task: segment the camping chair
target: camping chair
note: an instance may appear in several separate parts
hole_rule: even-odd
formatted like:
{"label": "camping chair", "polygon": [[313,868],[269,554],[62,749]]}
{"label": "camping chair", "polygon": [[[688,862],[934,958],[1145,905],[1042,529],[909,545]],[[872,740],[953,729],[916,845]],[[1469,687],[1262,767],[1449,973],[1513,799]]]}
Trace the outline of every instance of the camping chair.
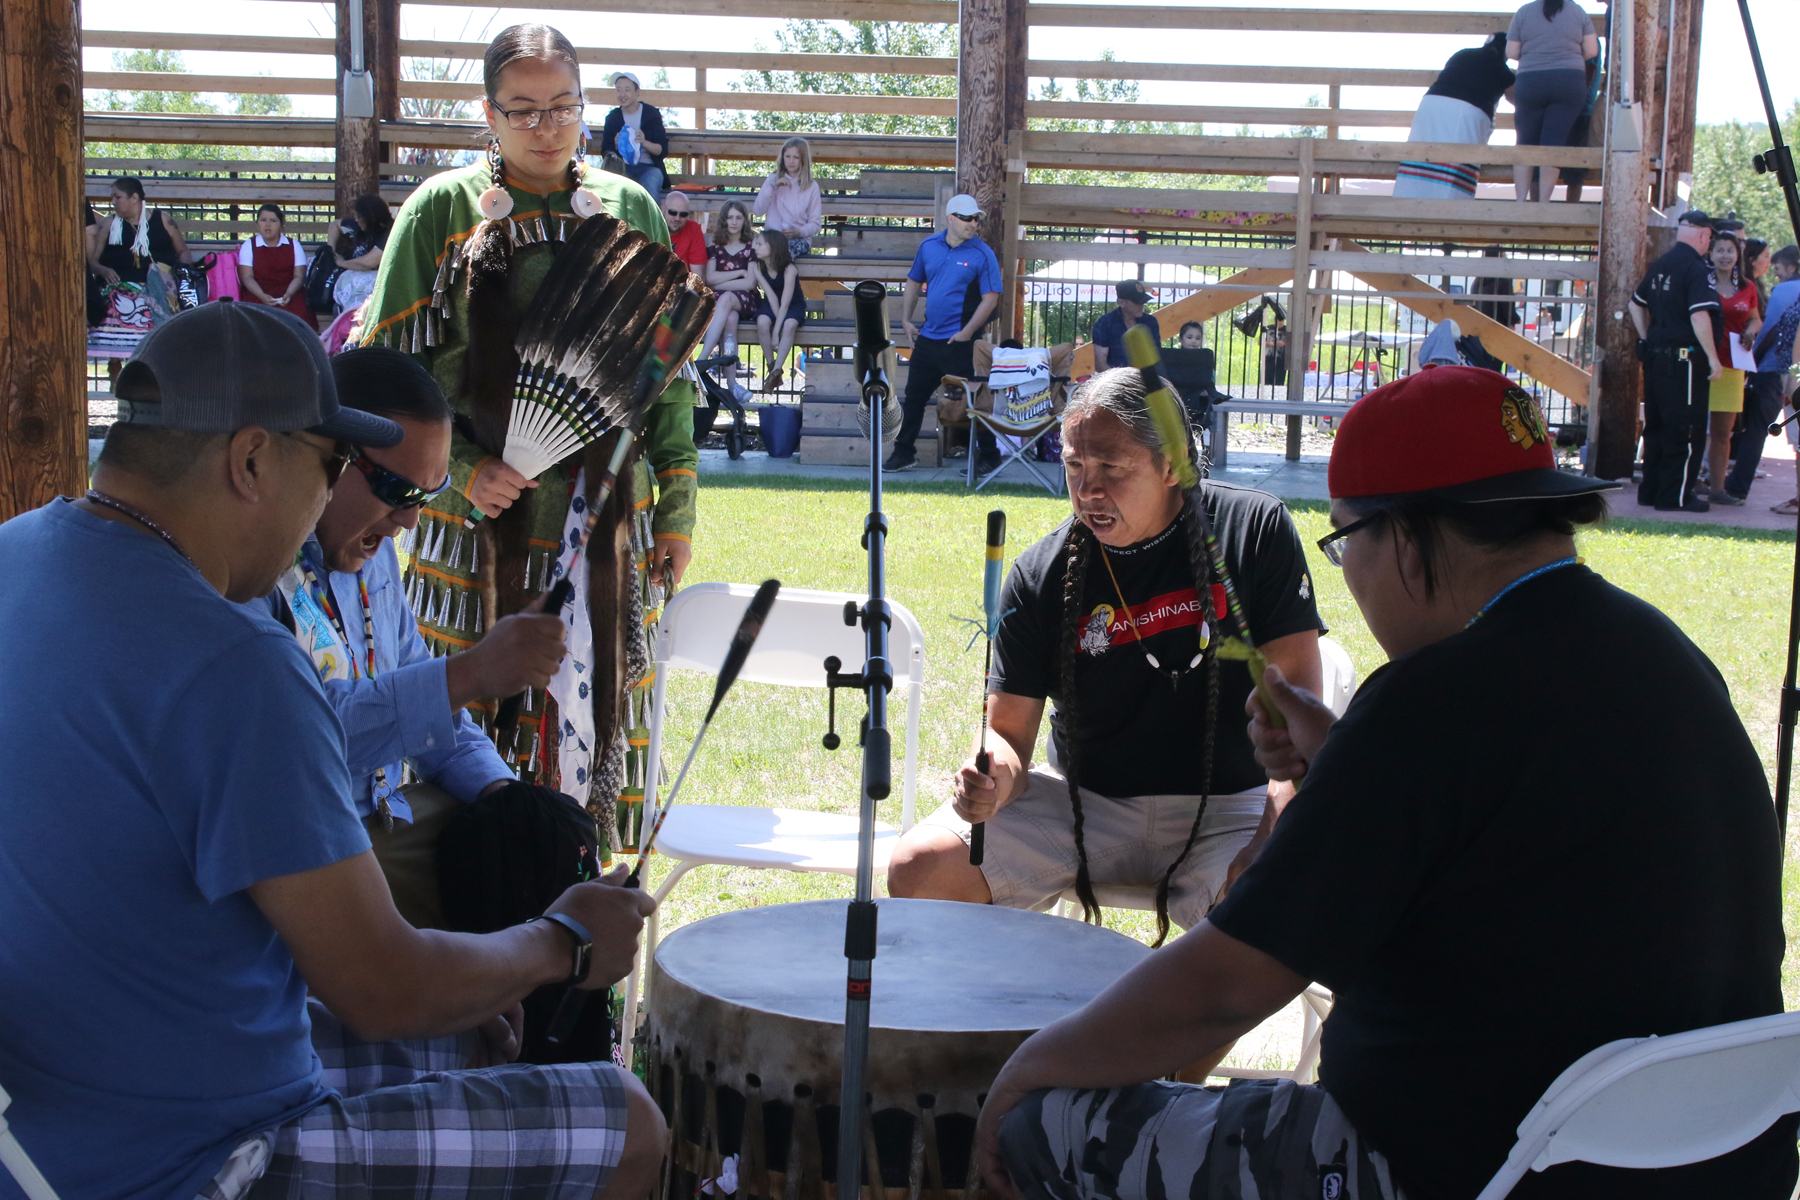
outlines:
{"label": "camping chair", "polygon": [[1529,1171],[1541,1171],[1562,1162],[1581,1161],[1619,1168],[1652,1169],[1701,1162],[1735,1150],[1766,1131],[1780,1116],[1800,1110],[1800,1013],[1784,1013],[1658,1037],[1623,1039],[1598,1047],[1575,1062],[1554,1081],[1518,1127],[1519,1138],[1505,1162],[1476,1200],[1502,1200]]}
{"label": "camping chair", "polygon": [[[684,876],[699,865],[716,864],[853,875],[857,867],[859,820],[854,816],[759,806],[696,804],[683,800],[670,810],[655,845],[658,853],[674,860],[674,868],[654,893],[659,909],[648,919],[641,960],[651,963],[659,935],[660,906]],[[717,674],[731,638],[756,588],[742,584],[708,583],[681,589],[664,607],[657,634],[642,828],[648,832],[655,820],[670,671],[683,670]],[[783,588],[741,672],[740,681],[810,688],[825,687],[824,658],[836,656],[848,671],[860,671],[867,650],[862,629],[844,624],[845,605],[865,601],[861,595]],[[906,749],[900,775],[901,827],[876,823],[875,874],[884,874],[894,843],[913,823],[924,666],[923,634],[915,617],[891,598],[890,663],[896,689],[906,692]],[[637,1016],[638,972],[628,975],[622,1040],[628,1063]]]}
{"label": "camping chair", "polygon": [[35,1165],[8,1126],[4,1114],[12,1099],[4,1089],[0,1087],[0,1160],[28,1200],[57,1200],[57,1194]]}
{"label": "camping chair", "polygon": [[[1211,1074],[1228,1078],[1291,1078],[1298,1082],[1310,1082],[1317,1066],[1322,1025],[1333,1004],[1332,993],[1315,983],[1302,992],[1302,1048],[1295,1069],[1283,1070],[1218,1067]],[[1358,678],[1353,664],[1341,645],[1326,636],[1318,639],[1322,670],[1322,698],[1337,716],[1343,716],[1356,689]],[[1094,885],[1095,898],[1101,907],[1154,911],[1156,888],[1119,885]],[[1072,887],[1057,900],[1061,916],[1080,917],[1079,899]]]}
{"label": "camping chair", "polygon": [[[1070,342],[1051,348],[1007,349],[979,341],[974,347],[972,376],[966,378],[950,375],[943,376],[943,399],[939,401],[940,461],[944,460],[949,428],[968,425],[970,450],[965,484],[979,490],[1017,460],[1052,494],[1061,494],[1061,472],[1046,474],[1032,456],[1042,440],[1060,428],[1074,349]],[[977,481],[975,446],[981,428],[989,429],[1004,448],[1001,465]],[[990,385],[996,377],[1019,380],[1017,384]]]}

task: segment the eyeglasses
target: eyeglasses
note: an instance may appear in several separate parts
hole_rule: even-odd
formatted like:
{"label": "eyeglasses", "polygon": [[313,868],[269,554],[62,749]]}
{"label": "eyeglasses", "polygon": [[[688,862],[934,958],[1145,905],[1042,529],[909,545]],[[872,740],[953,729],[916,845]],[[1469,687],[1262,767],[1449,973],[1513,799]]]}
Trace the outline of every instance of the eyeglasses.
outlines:
{"label": "eyeglasses", "polygon": [[[327,489],[334,488],[349,463],[357,453],[356,448],[345,441],[335,441],[329,456],[322,459],[321,464],[325,474]],[[284,431],[281,436],[287,436],[315,451],[319,450],[318,446],[300,437],[297,433]]]}
{"label": "eyeglasses", "polygon": [[425,488],[373,462],[364,451],[358,449],[350,460],[365,476],[371,493],[376,499],[393,509],[415,508],[444,491],[451,484],[449,475],[435,488]]}
{"label": "eyeglasses", "polygon": [[1347,525],[1336,529],[1318,540],[1316,544],[1318,548],[1330,564],[1341,568],[1343,564],[1341,543],[1351,534],[1387,516],[1386,511],[1377,511]]}
{"label": "eyeglasses", "polygon": [[570,104],[541,109],[506,110],[489,100],[488,104],[505,117],[510,128],[517,131],[528,131],[537,128],[543,115],[548,114],[554,127],[566,127],[579,121],[585,105],[581,103]]}

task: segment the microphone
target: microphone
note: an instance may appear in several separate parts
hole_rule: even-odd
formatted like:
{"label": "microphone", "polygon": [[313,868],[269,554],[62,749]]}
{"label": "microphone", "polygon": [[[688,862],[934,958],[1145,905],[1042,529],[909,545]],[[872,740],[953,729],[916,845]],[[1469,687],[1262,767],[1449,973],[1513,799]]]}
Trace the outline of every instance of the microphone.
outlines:
{"label": "microphone", "polygon": [[892,377],[896,372],[889,332],[886,285],[882,281],[867,280],[857,283],[853,291],[856,330],[853,369],[861,397],[857,409],[858,430],[865,437],[873,437],[873,405],[881,406],[881,441],[887,441],[897,436],[902,420],[902,408],[892,389]]}

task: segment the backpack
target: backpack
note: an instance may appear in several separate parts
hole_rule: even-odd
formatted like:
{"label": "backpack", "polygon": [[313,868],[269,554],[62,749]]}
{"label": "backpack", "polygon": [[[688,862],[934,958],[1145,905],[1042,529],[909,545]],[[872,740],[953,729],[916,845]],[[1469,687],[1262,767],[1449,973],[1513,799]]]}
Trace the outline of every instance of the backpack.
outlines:
{"label": "backpack", "polygon": [[[569,796],[547,787],[514,781],[460,808],[442,830],[437,847],[440,900],[445,929],[458,932],[490,933],[519,924],[539,915],[572,884],[599,876],[599,844],[594,819]],[[520,1062],[540,1064],[608,1061],[615,1036],[607,995],[592,993],[573,1035],[556,1047],[544,1035],[568,984],[556,982],[533,991],[524,1001],[525,1019]]]}
{"label": "backpack", "polygon": [[334,313],[333,288],[342,268],[337,267],[334,249],[328,245],[320,248],[313,258],[306,272],[304,288],[308,308],[315,314],[328,315]]}

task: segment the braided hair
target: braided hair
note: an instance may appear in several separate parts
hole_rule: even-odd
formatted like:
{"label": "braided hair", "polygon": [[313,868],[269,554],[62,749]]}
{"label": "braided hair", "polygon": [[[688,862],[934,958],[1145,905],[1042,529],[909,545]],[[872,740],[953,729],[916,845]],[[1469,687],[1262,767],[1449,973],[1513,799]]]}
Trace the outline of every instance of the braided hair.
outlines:
{"label": "braided hair", "polygon": [[[1075,676],[1085,615],[1082,611],[1087,569],[1096,538],[1078,516],[1071,521],[1065,547],[1062,629],[1059,650],[1059,694],[1057,708],[1063,734],[1063,768],[1070,796],[1077,860],[1076,890],[1086,921],[1099,922],[1101,911],[1093,893],[1084,838],[1084,821],[1079,782],[1081,767],[1077,733],[1081,719]],[[1064,413],[1064,423],[1104,413],[1116,419],[1136,442],[1150,450],[1158,466],[1166,459],[1146,402],[1142,373],[1132,368],[1117,368],[1096,375],[1073,395]],[[1168,900],[1174,876],[1191,852],[1203,822],[1212,783],[1219,700],[1218,631],[1201,652],[1207,694],[1202,741],[1202,794],[1185,845],[1159,879],[1156,895],[1157,945],[1162,945],[1169,932]],[[1209,526],[1199,486],[1187,490],[1177,520],[1185,523],[1184,538],[1197,599],[1209,597],[1216,572],[1206,537]],[[1199,461],[1192,423],[1186,426],[1190,455]]]}

